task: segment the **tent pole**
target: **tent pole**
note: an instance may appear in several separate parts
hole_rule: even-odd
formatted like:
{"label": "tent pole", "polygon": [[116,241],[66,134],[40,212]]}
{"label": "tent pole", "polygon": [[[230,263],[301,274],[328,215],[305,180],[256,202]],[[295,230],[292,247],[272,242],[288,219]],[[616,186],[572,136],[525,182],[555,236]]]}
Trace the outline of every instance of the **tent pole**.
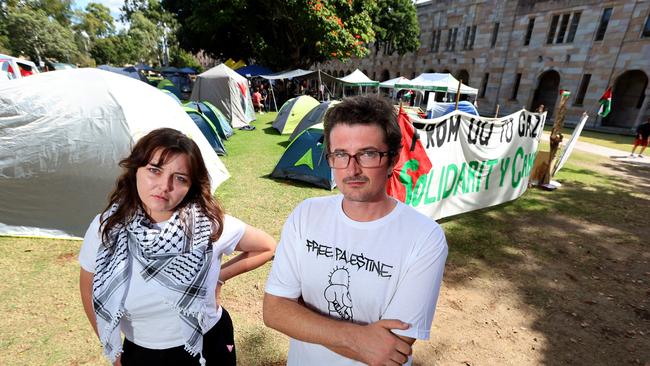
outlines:
{"label": "tent pole", "polygon": [[278,111],[277,106],[276,99],[274,93],[274,89],[273,84],[269,83],[271,86],[271,92],[276,113]]}
{"label": "tent pole", "polygon": [[321,97],[320,100],[321,102],[324,101],[324,89],[322,86],[321,71],[319,67],[318,72],[318,78],[319,84],[318,89]]}
{"label": "tent pole", "polygon": [[457,88],[456,96],[455,101],[455,110],[458,110],[458,107],[460,95],[461,85],[462,79],[459,79],[458,85]]}

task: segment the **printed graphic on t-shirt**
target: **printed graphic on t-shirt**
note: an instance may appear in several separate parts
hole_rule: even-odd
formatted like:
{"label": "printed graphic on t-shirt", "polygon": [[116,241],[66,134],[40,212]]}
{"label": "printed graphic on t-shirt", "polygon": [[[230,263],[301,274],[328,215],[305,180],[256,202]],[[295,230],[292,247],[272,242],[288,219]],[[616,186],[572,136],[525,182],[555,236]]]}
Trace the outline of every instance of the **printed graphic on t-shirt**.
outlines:
{"label": "printed graphic on t-shirt", "polygon": [[342,261],[351,268],[356,268],[357,271],[365,271],[375,273],[380,277],[385,278],[391,278],[394,266],[366,256],[362,253],[353,253],[337,247],[320,244],[316,241],[307,239],[305,245],[306,245],[307,253],[310,253],[316,256],[316,258],[333,258],[338,261]]}
{"label": "printed graphic on t-shirt", "polygon": [[350,280],[348,269],[344,267],[335,267],[329,275],[328,286],[325,288],[324,295],[328,303],[328,309],[331,316],[337,316],[344,320],[353,321],[352,300],[349,290]]}

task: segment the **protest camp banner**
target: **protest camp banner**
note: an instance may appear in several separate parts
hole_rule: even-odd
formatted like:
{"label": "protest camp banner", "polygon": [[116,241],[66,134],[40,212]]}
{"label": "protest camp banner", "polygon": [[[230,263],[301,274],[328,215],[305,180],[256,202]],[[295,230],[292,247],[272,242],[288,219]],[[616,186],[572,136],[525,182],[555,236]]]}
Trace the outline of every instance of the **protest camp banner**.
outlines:
{"label": "protest camp banner", "polygon": [[[516,199],[526,191],[530,174],[534,163],[543,129],[546,113],[539,114],[522,110],[502,118],[486,118],[457,111],[435,119],[423,119],[400,111],[398,119],[403,132],[401,157],[395,166],[388,185],[388,193],[433,219],[438,219],[495,205]],[[416,129],[404,129],[408,120]]]}

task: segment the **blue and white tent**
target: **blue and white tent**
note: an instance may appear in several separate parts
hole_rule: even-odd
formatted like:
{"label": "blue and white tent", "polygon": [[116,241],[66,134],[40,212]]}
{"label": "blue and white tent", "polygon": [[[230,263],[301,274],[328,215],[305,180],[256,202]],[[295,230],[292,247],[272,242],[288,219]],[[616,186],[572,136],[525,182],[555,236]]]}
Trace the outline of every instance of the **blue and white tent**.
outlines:
{"label": "blue and white tent", "polygon": [[225,116],[221,112],[217,107],[206,101],[202,102],[188,102],[185,106],[192,108],[198,111],[208,118],[212,123],[216,129],[221,139],[226,140],[234,134],[234,132]]}
{"label": "blue and white tent", "polygon": [[186,106],[184,108],[185,111],[200,130],[213,149],[217,154],[221,156],[227,154],[225,147],[219,136],[218,132],[216,128],[212,122],[204,115],[197,110]]}

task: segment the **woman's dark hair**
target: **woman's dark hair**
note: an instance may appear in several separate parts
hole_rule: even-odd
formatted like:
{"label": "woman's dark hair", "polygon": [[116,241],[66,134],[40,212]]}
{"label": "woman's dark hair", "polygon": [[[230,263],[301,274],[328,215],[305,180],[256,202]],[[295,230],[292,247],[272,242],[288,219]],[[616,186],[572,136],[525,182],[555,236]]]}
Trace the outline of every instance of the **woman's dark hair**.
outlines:
{"label": "woman's dark hair", "polygon": [[[112,245],[110,235],[111,229],[120,224],[124,224],[131,219],[142,205],[137,191],[136,178],[137,169],[152,163],[159,166],[164,164],[171,157],[178,154],[186,154],[188,158],[190,179],[191,185],[185,197],[176,208],[182,208],[192,203],[196,203],[205,215],[211,219],[216,225],[213,229],[211,240],[217,240],[223,231],[223,211],[211,192],[209,175],[199,148],[195,142],[179,131],[169,128],[161,128],[150,132],[139,140],[132,149],[130,155],[119,162],[124,171],[116,181],[116,185],[110,196],[106,212],[116,203],[118,209],[111,215],[107,217],[102,217],[101,226],[102,238],[105,245]],[[160,151],[159,162],[151,162],[156,151]]]}
{"label": "woman's dark hair", "polygon": [[339,124],[354,125],[358,124],[365,125],[376,125],[384,132],[384,141],[388,147],[388,151],[391,152],[389,163],[390,165],[398,158],[401,145],[402,134],[397,121],[397,114],[395,108],[385,98],[373,96],[362,95],[343,99],[343,101],[328,109],[324,117],[324,134],[328,154],[330,150],[329,142],[332,129]]}

